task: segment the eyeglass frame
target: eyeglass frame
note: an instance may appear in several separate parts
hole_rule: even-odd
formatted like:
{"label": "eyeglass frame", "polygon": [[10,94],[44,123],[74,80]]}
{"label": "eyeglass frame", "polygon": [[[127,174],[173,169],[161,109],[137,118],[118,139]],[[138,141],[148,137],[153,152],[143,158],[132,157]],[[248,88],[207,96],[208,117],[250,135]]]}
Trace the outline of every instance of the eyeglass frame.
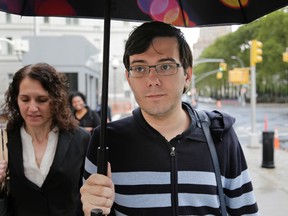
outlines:
{"label": "eyeglass frame", "polygon": [[[140,65],[130,66],[128,72],[129,77],[136,78],[142,78],[148,76],[150,74],[150,70],[151,68],[155,68],[155,71],[157,75],[162,76],[170,76],[176,74],[178,72],[178,68],[181,67],[183,67],[183,65],[179,63],[173,62],[169,63],[163,63],[155,65]],[[175,72],[170,74],[159,74],[158,70],[157,69],[158,66],[162,66],[165,65],[173,65],[177,66],[175,68]],[[148,67],[148,71],[144,73],[145,72],[141,73],[144,75],[140,76],[131,76],[131,72],[133,68],[135,68],[136,67],[142,67],[147,69]]]}

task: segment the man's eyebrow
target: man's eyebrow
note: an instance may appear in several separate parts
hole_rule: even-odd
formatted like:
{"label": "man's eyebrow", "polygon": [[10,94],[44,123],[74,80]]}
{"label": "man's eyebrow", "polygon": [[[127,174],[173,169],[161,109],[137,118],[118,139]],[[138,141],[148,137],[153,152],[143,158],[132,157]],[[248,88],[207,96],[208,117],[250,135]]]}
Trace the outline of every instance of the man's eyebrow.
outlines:
{"label": "man's eyebrow", "polygon": [[[176,62],[176,60],[172,58],[163,58],[158,60],[159,63],[164,62],[170,61],[171,62]],[[148,63],[144,60],[134,60],[129,64],[142,63]]]}
{"label": "man's eyebrow", "polygon": [[142,60],[134,60],[129,64],[142,63],[148,63],[146,61]]}
{"label": "man's eyebrow", "polygon": [[165,58],[161,59],[157,62],[165,62],[168,61],[175,62],[177,61],[173,58]]}

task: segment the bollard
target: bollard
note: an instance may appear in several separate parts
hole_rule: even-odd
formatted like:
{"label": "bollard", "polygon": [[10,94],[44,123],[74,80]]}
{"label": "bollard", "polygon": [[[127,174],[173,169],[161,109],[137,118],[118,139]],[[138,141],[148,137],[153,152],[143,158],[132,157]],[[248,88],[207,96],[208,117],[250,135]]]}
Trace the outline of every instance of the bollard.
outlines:
{"label": "bollard", "polygon": [[263,158],[262,161],[262,167],[267,168],[274,168],[274,132],[272,131],[266,131],[262,132],[262,140],[263,144],[262,153]]}

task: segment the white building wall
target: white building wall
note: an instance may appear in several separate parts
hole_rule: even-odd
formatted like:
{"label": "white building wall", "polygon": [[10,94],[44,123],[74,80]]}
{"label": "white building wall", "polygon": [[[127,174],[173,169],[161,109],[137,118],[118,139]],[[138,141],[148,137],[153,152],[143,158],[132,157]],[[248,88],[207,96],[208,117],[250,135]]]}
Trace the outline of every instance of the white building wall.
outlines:
{"label": "white building wall", "polygon": [[[19,39],[29,36],[50,36],[73,35],[81,35],[88,39],[92,44],[100,50],[100,54],[98,56],[100,64],[103,60],[103,41],[104,21],[101,19],[79,19],[59,17],[49,17],[48,19],[43,17],[22,17],[18,15],[7,14],[3,12],[0,12],[0,38]],[[127,84],[124,77],[125,71],[122,61],[122,56],[124,52],[124,46],[129,34],[134,27],[142,24],[138,22],[111,21],[110,50],[110,56],[111,62],[115,57],[119,62],[119,66],[115,69],[110,67],[109,90],[109,101],[114,99],[115,88],[112,86],[116,86],[117,97],[124,97],[124,90],[127,90]],[[8,43],[0,42],[0,76],[9,77],[21,67],[22,67],[21,57],[20,55],[20,60],[15,53],[8,53]],[[96,81],[94,80],[90,80],[89,86],[95,85]],[[102,77],[99,83],[101,89]],[[92,91],[96,90],[92,87],[90,87]],[[80,91],[83,87],[81,85],[79,89]],[[82,76],[78,77],[82,80]],[[116,77],[115,75],[111,73],[116,73]]]}

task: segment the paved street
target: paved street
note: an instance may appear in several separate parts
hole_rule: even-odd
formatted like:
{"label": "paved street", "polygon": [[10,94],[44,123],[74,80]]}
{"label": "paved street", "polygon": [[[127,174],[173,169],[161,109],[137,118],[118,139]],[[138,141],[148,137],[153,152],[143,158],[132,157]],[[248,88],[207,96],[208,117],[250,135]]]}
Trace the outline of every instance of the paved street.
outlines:
{"label": "paved street", "polygon": [[252,180],[260,212],[262,216],[288,216],[288,204],[287,206],[288,196],[288,152],[281,150],[274,150],[274,162],[275,168],[262,168],[262,147],[256,148],[250,148],[246,146],[243,146],[244,153],[246,157],[247,162]]}
{"label": "paved street", "polygon": [[[249,147],[249,132],[251,128],[250,115],[250,108],[248,103],[244,108],[236,103],[228,104],[223,103],[221,109],[219,109],[235,117],[236,121],[234,127],[244,151],[252,180],[261,216],[288,216],[288,210],[288,149],[284,150],[282,149],[274,149],[274,162],[275,168],[261,168],[263,158],[262,139],[262,132],[264,129],[264,120],[266,114],[268,125],[268,130],[273,131],[276,127],[282,142],[280,142],[282,147],[287,147],[288,127],[288,104],[257,104],[256,113],[256,126],[259,137],[259,143],[253,147]],[[218,109],[215,104],[199,104],[199,109],[205,109],[209,110]]]}
{"label": "paved street", "polygon": [[[256,124],[255,128],[259,139],[259,143],[262,143],[262,133],[264,130],[265,124],[266,120],[266,126],[268,131],[273,131],[277,130],[279,138],[283,141],[282,144],[285,148],[285,139],[288,145],[288,104],[256,104],[256,114],[255,118]],[[239,139],[242,144],[248,144],[250,140],[251,122],[251,109],[250,104],[246,104],[246,106],[242,106],[237,103],[237,101],[223,101],[220,110],[215,103],[200,103],[197,109],[203,109],[212,110],[216,109],[227,113],[237,119],[234,125],[234,128],[238,135]]]}

